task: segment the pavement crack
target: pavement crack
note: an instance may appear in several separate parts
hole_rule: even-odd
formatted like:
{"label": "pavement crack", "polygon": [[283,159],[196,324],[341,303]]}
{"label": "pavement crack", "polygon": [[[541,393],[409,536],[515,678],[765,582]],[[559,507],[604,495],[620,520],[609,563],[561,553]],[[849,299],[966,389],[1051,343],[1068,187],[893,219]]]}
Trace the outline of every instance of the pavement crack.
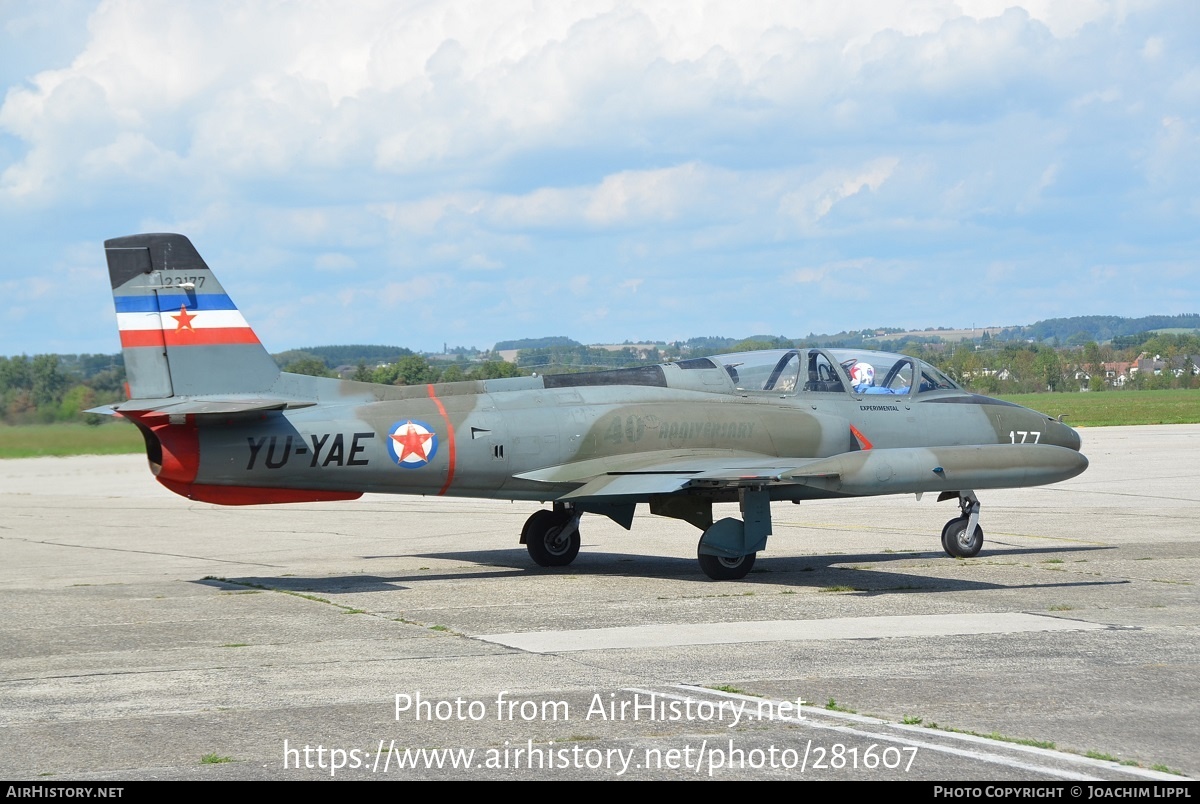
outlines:
{"label": "pavement crack", "polygon": [[86,550],[159,556],[229,564],[241,566],[257,566],[278,569],[284,565],[279,565],[240,560],[222,559],[213,557],[171,553],[159,551],[88,545],[66,543],[48,540],[41,540],[16,537],[0,537],[30,544],[36,544]]}

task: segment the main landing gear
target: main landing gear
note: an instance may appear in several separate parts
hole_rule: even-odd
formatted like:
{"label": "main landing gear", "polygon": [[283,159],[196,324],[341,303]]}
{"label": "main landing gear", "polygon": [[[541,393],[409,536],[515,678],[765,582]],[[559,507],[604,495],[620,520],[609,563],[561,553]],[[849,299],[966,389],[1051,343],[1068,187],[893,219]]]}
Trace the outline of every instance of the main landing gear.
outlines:
{"label": "main landing gear", "polygon": [[976,556],[981,550],[984,539],[984,533],[978,524],[980,503],[972,491],[963,491],[957,496],[962,515],[951,520],[944,526],[941,537],[944,550],[950,557],[967,558]]}
{"label": "main landing gear", "polygon": [[[738,493],[742,519],[729,517],[713,522],[711,497],[654,496],[650,501],[651,513],[687,521],[704,531],[697,545],[697,556],[700,569],[710,579],[720,581],[743,579],[753,568],[758,551],[764,550],[771,530],[770,501],[766,488],[740,488]],[[525,545],[532,560],[542,567],[558,567],[570,565],[580,550],[579,520],[582,512],[572,504],[555,503],[552,510],[538,510],[530,516],[523,527],[520,542]],[[634,506],[630,504],[627,511],[600,511],[628,529],[632,523]]]}
{"label": "main landing gear", "polygon": [[[704,531],[697,545],[697,557],[700,568],[707,577],[716,581],[739,580],[747,576],[754,566],[758,552],[764,549],[771,530],[770,499],[766,488],[746,487],[738,490],[742,519],[728,517],[714,522],[712,516],[712,500],[704,497],[665,496],[649,500],[651,513],[687,521]],[[579,553],[581,541],[579,526],[581,511],[571,504],[555,503],[552,510],[538,510],[530,516],[523,527],[520,542],[525,545],[532,560],[541,567],[560,567],[570,565]],[[946,492],[939,496],[939,501],[957,498],[961,515],[947,522],[941,534],[943,548],[950,557],[969,558],[979,554],[984,540],[983,530],[979,525],[980,503],[972,490]],[[626,516],[614,519],[628,528],[632,522],[632,504]]]}
{"label": "main landing gear", "polygon": [[556,504],[553,510],[540,510],[531,515],[523,527],[520,542],[525,545],[530,556],[535,563],[544,567],[557,567],[571,564],[580,550],[581,539],[579,529],[580,513],[572,507]]}
{"label": "main landing gear", "polygon": [[712,580],[738,580],[745,577],[751,571],[756,559],[756,552],[734,558],[710,555],[700,552],[698,547],[698,561],[703,572]]}
{"label": "main landing gear", "polygon": [[[771,531],[770,498],[765,488],[746,487],[739,490],[739,502],[743,519],[724,518],[713,523],[711,517],[711,502],[707,503],[708,521],[697,547],[698,559],[701,569],[710,579],[718,581],[739,580],[745,577],[753,568],[758,550],[765,549],[767,538]],[[692,519],[694,524],[702,524]]]}

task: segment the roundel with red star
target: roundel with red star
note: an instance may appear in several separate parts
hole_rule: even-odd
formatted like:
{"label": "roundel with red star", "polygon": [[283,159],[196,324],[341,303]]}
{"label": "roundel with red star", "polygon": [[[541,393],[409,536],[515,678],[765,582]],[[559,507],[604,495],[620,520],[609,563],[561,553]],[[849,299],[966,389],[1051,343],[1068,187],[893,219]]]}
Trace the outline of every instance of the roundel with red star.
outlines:
{"label": "roundel with red star", "polygon": [[387,446],[390,456],[402,468],[419,468],[428,464],[437,452],[438,444],[438,437],[435,431],[425,422],[409,419],[394,424],[390,430]]}

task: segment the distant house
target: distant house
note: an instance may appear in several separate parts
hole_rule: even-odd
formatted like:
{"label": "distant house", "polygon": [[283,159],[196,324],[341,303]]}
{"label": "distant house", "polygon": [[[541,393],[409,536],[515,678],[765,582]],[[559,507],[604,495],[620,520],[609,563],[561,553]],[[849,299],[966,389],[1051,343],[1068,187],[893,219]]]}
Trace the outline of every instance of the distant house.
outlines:
{"label": "distant house", "polygon": [[[994,369],[988,368],[984,368],[976,371],[964,371],[962,375],[964,379],[974,379],[980,377],[996,376],[1001,373]],[[1007,375],[1001,375],[1000,379],[1007,379]],[[1003,371],[1007,372],[1007,368]]]}
{"label": "distant house", "polygon": [[1135,363],[1123,361],[1117,362],[1107,362],[1102,364],[1106,384],[1119,388],[1131,379],[1132,373],[1136,371]]}
{"label": "distant house", "polygon": [[1200,376],[1200,356],[1192,355],[1180,355],[1170,359],[1170,369],[1175,377],[1182,377],[1186,375],[1196,376]]}
{"label": "distant house", "polygon": [[616,352],[626,349],[630,349],[635,355],[637,359],[644,360],[648,359],[653,351],[657,348],[657,344],[652,343],[638,344],[597,344],[593,348]]}
{"label": "distant house", "polygon": [[1144,352],[1138,356],[1136,363],[1136,370],[1144,375],[1148,374],[1156,376],[1161,374],[1166,366],[1166,362],[1158,354],[1151,358]]}

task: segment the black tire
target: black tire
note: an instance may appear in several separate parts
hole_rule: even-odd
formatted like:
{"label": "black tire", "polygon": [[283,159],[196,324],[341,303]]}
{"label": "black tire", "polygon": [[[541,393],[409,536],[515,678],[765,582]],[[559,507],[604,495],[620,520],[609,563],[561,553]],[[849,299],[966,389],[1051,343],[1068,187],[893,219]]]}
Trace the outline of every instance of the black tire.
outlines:
{"label": "black tire", "polygon": [[568,535],[563,534],[564,529],[571,524],[573,517],[570,513],[558,513],[544,509],[536,512],[528,519],[522,531],[522,537],[531,558],[539,566],[548,567],[566,566],[572,563],[580,550],[581,540],[578,526]]}
{"label": "black tire", "polygon": [[739,580],[743,578],[751,571],[756,559],[756,553],[751,553],[735,559],[701,553],[698,553],[698,558],[701,569],[710,579],[718,581]]}
{"label": "black tire", "polygon": [[968,558],[976,556],[981,550],[984,540],[984,534],[980,526],[976,525],[974,532],[969,538],[966,533],[969,517],[963,516],[949,521],[944,528],[942,534],[943,547],[950,556],[958,558]]}

